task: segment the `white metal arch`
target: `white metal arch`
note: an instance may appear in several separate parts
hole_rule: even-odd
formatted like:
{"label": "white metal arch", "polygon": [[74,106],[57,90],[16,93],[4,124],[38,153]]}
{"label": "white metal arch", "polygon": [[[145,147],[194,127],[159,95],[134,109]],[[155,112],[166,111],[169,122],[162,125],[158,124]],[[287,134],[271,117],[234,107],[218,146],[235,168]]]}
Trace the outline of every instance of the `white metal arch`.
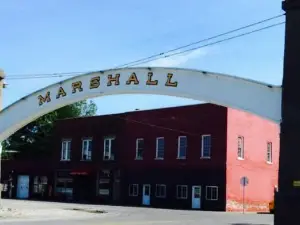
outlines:
{"label": "white metal arch", "polygon": [[249,112],[270,120],[279,123],[281,119],[281,87],[266,84],[254,81],[226,75],[196,70],[172,68],[159,68],[161,67],[149,68],[128,68],[102,71],[85,74],[74,77],[46,87],[27,96],[17,101],[0,112],[0,141],[4,140],[19,129],[41,116],[54,110],[64,106],[82,100],[107,95],[126,94],[130,93],[143,94],[155,94],[182,97],[208,102]]}

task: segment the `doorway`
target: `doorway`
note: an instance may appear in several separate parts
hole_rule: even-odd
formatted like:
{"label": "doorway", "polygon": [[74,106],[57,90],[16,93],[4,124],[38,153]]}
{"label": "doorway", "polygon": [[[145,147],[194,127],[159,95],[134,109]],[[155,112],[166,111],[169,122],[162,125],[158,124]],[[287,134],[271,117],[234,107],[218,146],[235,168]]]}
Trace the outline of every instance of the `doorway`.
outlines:
{"label": "doorway", "polygon": [[150,198],[151,192],[151,188],[150,184],[144,184],[143,187],[142,203],[144,205],[150,205]]}
{"label": "doorway", "polygon": [[19,175],[17,179],[17,198],[22,199],[28,199],[29,197],[29,176],[27,175]]}
{"label": "doorway", "polygon": [[192,209],[201,209],[201,186],[192,186]]}
{"label": "doorway", "polygon": [[95,196],[93,195],[95,190],[94,185],[95,187],[92,177],[88,175],[73,175],[74,183],[73,200],[76,202],[85,203],[89,203]]}

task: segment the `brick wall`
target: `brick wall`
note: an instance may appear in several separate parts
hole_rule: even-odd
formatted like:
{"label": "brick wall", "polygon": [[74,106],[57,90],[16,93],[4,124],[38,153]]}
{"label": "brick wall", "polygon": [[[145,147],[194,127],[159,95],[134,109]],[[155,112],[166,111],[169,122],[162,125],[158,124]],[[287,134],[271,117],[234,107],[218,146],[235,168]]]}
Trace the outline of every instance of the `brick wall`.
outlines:
{"label": "brick wall", "polygon": [[[241,177],[246,176],[249,178],[249,184],[245,190],[245,195],[246,211],[268,211],[268,203],[274,198],[274,188],[278,181],[279,143],[279,126],[276,124],[251,114],[232,109],[228,109],[227,146],[227,170],[226,174],[227,186],[227,191],[226,195],[227,201],[226,207],[227,211],[241,211],[243,208],[243,189],[241,186],[240,181]],[[237,156],[237,139],[239,135],[244,136],[244,160],[239,160]],[[268,163],[266,159],[267,153],[267,142],[272,142],[273,161],[272,164]]]}

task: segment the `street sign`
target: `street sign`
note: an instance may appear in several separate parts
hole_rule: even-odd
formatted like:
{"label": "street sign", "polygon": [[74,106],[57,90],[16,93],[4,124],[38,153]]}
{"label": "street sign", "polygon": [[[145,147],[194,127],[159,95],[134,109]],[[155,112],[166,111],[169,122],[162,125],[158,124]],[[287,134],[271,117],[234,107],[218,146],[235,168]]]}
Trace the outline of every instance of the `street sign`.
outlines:
{"label": "street sign", "polygon": [[249,184],[249,180],[248,177],[244,176],[240,179],[240,183],[243,188],[243,214],[245,211],[245,187]]}
{"label": "street sign", "polygon": [[249,179],[248,178],[244,176],[244,178],[243,176],[240,180],[240,184],[244,187],[248,185],[249,183]]}
{"label": "street sign", "polygon": [[300,181],[298,179],[297,181],[293,181],[293,186],[296,187],[300,187]]}

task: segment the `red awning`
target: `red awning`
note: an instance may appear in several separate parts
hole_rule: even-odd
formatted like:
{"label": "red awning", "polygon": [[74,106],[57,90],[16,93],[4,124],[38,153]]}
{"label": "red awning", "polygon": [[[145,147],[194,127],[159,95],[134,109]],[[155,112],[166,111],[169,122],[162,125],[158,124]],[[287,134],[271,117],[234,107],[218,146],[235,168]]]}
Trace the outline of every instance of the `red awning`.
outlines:
{"label": "red awning", "polygon": [[87,172],[77,171],[73,171],[69,174],[72,175],[88,175],[88,173]]}

